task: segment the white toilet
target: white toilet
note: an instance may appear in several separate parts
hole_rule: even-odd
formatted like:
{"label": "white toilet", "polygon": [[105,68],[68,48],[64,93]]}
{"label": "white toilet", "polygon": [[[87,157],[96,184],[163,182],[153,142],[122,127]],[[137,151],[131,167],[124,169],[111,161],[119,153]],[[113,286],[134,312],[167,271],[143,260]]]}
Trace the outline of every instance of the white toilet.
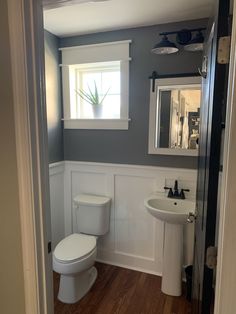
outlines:
{"label": "white toilet", "polygon": [[108,197],[82,194],[74,198],[74,203],[76,224],[78,227],[78,233],[74,233],[68,236],[58,243],[53,253],[53,270],[61,275],[58,297],[59,300],[65,303],[74,303],[80,300],[91,288],[97,277],[97,271],[94,265],[97,249],[97,237],[106,234],[109,230],[109,223],[111,199]]}

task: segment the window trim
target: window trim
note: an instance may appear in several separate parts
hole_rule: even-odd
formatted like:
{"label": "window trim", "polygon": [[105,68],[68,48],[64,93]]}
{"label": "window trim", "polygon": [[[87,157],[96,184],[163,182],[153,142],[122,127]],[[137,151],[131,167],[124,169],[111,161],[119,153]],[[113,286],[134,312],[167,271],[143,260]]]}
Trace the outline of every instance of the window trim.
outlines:
{"label": "window trim", "polygon": [[[124,40],[126,41],[111,42],[109,43],[73,47],[59,48],[62,52],[62,63],[65,59],[65,64],[61,64],[62,72],[62,86],[63,98],[64,120],[64,129],[108,129],[127,130],[130,121],[129,116],[129,62],[131,59],[129,56],[129,45],[132,40]],[[80,50],[81,51],[88,51],[90,47],[98,56],[97,62],[95,54],[90,53],[88,61],[83,60],[81,67],[85,64],[102,62],[100,63],[116,62],[120,62],[120,78],[121,82],[120,89],[120,101],[121,105],[120,110],[120,119],[78,119],[76,115],[76,104],[73,98],[71,84],[76,84],[73,81],[72,73],[71,69],[76,65],[75,61]],[[108,51],[111,48],[116,50],[116,60],[112,57],[107,61]],[[71,64],[68,64],[68,56],[72,55]]]}
{"label": "window trim", "polygon": [[132,119],[62,119],[64,122],[64,129],[94,129],[113,130],[128,130],[129,122]]}

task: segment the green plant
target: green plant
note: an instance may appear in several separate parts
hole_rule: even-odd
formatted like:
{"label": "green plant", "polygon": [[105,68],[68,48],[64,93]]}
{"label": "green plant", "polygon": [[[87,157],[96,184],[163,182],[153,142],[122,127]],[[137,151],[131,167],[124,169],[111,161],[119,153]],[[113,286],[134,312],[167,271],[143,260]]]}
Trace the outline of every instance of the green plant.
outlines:
{"label": "green plant", "polygon": [[102,104],[110,89],[109,87],[108,89],[104,96],[100,99],[97,86],[95,80],[94,83],[94,90],[93,92],[88,84],[88,88],[89,92],[85,92],[85,91],[81,89],[78,92],[76,89],[76,93],[84,100],[94,106],[98,106]]}

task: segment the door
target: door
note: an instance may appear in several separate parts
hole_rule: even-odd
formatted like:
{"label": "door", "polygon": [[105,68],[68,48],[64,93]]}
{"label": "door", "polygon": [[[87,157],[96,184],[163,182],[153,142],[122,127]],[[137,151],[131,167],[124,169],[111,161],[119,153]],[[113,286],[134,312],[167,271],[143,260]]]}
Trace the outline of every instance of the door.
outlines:
{"label": "door", "polygon": [[227,64],[219,64],[217,59],[218,55],[218,50],[219,38],[229,34],[229,0],[218,0],[216,4],[214,16],[210,19],[207,31],[206,42],[203,59],[202,76],[202,91],[201,120],[199,146],[198,179],[197,186],[197,215],[195,231],[195,246],[193,276],[193,313],[200,314],[204,314],[213,313],[214,296],[213,281],[213,269],[208,268],[206,264],[206,252],[208,247],[215,246],[216,217],[217,207],[218,182],[220,167],[220,154],[223,119],[225,110],[228,72],[228,68]]}

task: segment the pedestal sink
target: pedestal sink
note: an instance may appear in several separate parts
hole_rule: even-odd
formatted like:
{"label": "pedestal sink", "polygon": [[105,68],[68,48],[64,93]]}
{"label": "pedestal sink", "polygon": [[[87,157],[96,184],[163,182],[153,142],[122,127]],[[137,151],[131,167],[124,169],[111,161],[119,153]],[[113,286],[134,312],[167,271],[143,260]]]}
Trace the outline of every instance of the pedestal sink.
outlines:
{"label": "pedestal sink", "polygon": [[184,199],[185,200],[179,199],[169,198],[163,193],[156,193],[145,199],[144,202],[145,207],[150,214],[156,218],[165,222],[164,241],[163,267],[162,274],[162,292],[169,295],[176,296],[180,296],[182,293],[182,277],[183,255],[183,225],[194,220],[195,206],[195,202],[190,200]]}

